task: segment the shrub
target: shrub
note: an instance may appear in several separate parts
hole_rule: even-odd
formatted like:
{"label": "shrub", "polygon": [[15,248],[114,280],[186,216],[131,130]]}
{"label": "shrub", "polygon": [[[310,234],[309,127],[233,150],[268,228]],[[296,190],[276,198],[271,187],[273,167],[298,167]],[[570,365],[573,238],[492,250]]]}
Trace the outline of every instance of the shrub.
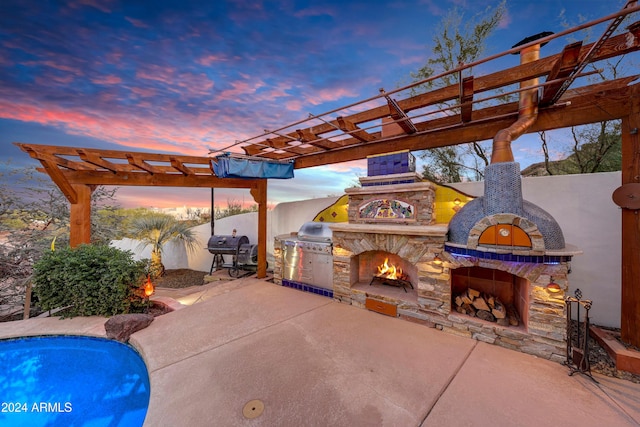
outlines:
{"label": "shrub", "polygon": [[133,254],[129,251],[124,251],[104,245],[81,245],[76,248],[59,249],[47,252],[34,266],[34,293],[38,299],[38,304],[44,311],[60,307],[72,306],[64,312],[67,317],[96,315],[109,316],[117,314],[141,311],[144,305],[144,297],[141,287],[145,275],[146,261],[133,261]]}

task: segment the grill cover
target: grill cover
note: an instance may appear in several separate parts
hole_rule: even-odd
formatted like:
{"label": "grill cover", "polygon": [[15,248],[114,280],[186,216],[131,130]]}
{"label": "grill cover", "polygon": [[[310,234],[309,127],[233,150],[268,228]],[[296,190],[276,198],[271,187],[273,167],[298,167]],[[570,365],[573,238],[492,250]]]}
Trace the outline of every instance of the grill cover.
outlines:
{"label": "grill cover", "polygon": [[282,162],[257,160],[242,158],[235,158],[228,155],[216,156],[216,160],[213,164],[215,175],[221,178],[264,178],[287,179],[294,177],[294,164],[291,162]]}
{"label": "grill cover", "polygon": [[332,242],[332,231],[327,223],[321,222],[305,222],[300,228],[298,232],[298,238],[305,241],[328,242]]}
{"label": "grill cover", "polygon": [[236,254],[240,246],[244,244],[249,244],[249,239],[245,236],[219,235],[212,235],[209,239],[207,246],[207,248],[211,254]]}

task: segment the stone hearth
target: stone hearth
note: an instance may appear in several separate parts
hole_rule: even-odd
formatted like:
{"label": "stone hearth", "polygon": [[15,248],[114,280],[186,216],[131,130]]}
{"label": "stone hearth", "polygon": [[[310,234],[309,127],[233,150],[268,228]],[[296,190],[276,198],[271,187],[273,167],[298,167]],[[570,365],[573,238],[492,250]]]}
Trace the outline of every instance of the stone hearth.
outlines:
{"label": "stone hearth", "polygon": [[[365,309],[368,300],[380,301],[396,307],[397,317],[459,335],[498,345],[560,362],[566,360],[566,326],[564,310],[564,296],[568,286],[567,281],[568,263],[549,264],[510,262],[452,255],[444,251],[447,229],[446,225],[416,227],[408,226],[368,226],[352,224],[332,224],[334,247],[334,299]],[[452,271],[458,268],[473,266],[504,271],[527,281],[528,304],[520,315],[522,322],[516,327],[503,326],[459,313],[452,309],[452,297],[451,282]],[[369,286],[366,278],[358,278],[354,271],[357,267],[358,255],[370,251],[380,251],[398,255],[417,267],[417,280],[406,294],[401,288]],[[552,281],[560,285],[561,292],[549,293],[546,286]]]}

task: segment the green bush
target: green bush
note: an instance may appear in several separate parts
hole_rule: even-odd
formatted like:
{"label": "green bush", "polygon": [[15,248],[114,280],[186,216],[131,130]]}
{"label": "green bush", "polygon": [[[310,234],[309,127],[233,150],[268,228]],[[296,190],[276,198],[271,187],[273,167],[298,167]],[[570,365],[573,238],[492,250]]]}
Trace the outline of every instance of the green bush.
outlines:
{"label": "green bush", "polygon": [[141,288],[145,275],[146,261],[133,261],[132,253],[104,245],[81,245],[76,248],[59,249],[47,252],[34,266],[34,293],[37,297],[39,306],[44,310],[72,306],[64,312],[66,317],[100,315],[104,316],[141,311],[144,306],[144,296]]}

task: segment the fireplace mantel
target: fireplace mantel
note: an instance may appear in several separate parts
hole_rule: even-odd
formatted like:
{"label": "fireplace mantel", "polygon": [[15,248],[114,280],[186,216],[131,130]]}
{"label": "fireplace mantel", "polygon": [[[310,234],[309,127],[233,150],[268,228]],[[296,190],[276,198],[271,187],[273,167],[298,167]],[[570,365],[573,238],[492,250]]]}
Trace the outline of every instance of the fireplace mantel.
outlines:
{"label": "fireplace mantel", "polygon": [[384,224],[363,224],[341,223],[330,224],[330,228],[335,232],[383,234],[420,236],[441,237],[447,236],[448,228],[447,224],[439,224],[426,226],[420,225],[406,225]]}

